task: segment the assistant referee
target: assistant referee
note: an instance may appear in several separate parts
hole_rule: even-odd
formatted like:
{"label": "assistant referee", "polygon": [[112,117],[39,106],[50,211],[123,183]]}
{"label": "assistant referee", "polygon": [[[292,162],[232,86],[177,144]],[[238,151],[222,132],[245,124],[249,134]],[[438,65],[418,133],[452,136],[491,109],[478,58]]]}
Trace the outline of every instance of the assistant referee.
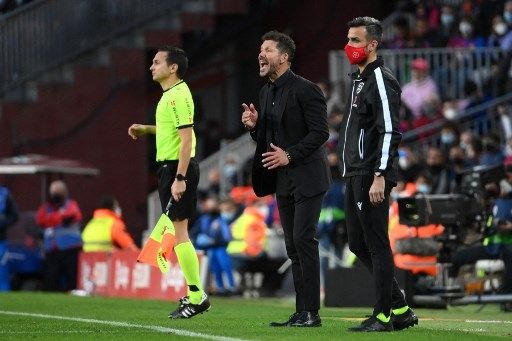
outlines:
{"label": "assistant referee", "polygon": [[193,127],[194,123],[194,105],[191,93],[183,79],[188,67],[188,59],[186,54],[183,50],[176,47],[162,47],[157,51],[150,69],[153,80],[161,85],[163,93],[156,109],[156,126],[151,125],[133,124],[128,128],[128,134],[134,139],[147,134],[156,134],[156,160],[159,167],[157,172],[159,196],[163,212],[172,195],[173,203],[169,213],[169,217],[173,223],[175,230],[175,244],[174,249],[188,286],[188,295],[180,299],[180,306],[168,315],[172,319],[192,317],[209,309],[210,303],[200,284],[199,265],[196,251],[188,236],[188,222],[195,212],[197,197],[197,188],[199,180],[199,167],[197,162],[194,158],[195,154],[196,140]]}

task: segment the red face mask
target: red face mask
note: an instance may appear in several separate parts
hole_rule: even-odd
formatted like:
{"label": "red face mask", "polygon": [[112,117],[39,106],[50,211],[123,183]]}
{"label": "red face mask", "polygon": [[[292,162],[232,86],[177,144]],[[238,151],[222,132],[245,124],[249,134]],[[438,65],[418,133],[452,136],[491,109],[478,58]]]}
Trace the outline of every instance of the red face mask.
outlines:
{"label": "red face mask", "polygon": [[347,44],[345,47],[345,51],[348,59],[351,64],[359,64],[367,59],[368,55],[366,54],[365,47],[354,47]]}

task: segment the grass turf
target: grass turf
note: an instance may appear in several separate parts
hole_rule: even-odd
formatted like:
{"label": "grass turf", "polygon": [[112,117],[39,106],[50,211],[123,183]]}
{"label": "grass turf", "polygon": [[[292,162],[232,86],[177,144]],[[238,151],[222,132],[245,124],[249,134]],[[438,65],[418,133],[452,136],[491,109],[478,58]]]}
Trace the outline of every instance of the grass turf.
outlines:
{"label": "grass turf", "polygon": [[[247,340],[332,340],[336,339],[355,340],[412,340],[416,341],[436,339],[451,340],[495,340],[512,338],[512,313],[501,313],[497,305],[488,305],[478,312],[479,306],[451,307],[447,310],[415,309],[420,321],[420,325],[400,332],[363,334],[348,332],[347,328],[358,324],[371,308],[323,308],[320,312],[323,324],[322,328],[270,328],[268,322],[285,320],[293,311],[293,301],[289,299],[263,299],[213,298],[210,312],[185,320],[169,320],[166,314],[177,306],[175,302],[96,297],[77,297],[64,294],[30,293],[0,293],[0,340],[143,340],[202,340],[207,339],[220,340],[232,338]],[[36,316],[15,313],[41,314]],[[59,320],[55,316],[66,318]]]}

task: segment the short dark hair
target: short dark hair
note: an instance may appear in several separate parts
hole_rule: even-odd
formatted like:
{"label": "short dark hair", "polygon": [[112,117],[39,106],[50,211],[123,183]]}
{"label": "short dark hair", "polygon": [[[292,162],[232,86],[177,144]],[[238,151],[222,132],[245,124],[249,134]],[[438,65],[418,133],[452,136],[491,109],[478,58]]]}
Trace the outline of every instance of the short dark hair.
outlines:
{"label": "short dark hair", "polygon": [[348,22],[347,25],[349,28],[354,27],[366,26],[367,36],[370,40],[376,40],[380,46],[380,44],[382,39],[382,35],[383,29],[380,21],[372,17],[364,16],[366,17],[357,17]]}
{"label": "short dark hair", "polygon": [[116,205],[117,201],[114,197],[109,195],[106,195],[102,197],[101,196],[99,208],[105,209],[114,210],[114,209]]}
{"label": "short dark hair", "polygon": [[180,48],[172,46],[163,46],[158,49],[159,52],[167,52],[167,56],[166,60],[168,65],[177,64],[178,66],[177,74],[180,79],[183,79],[188,69],[188,59],[187,55],[184,50]]}
{"label": "short dark hair", "polygon": [[263,42],[267,40],[276,41],[278,50],[282,53],[288,53],[288,63],[293,61],[296,49],[295,43],[291,37],[283,33],[273,30],[266,33],[261,37],[261,41]]}

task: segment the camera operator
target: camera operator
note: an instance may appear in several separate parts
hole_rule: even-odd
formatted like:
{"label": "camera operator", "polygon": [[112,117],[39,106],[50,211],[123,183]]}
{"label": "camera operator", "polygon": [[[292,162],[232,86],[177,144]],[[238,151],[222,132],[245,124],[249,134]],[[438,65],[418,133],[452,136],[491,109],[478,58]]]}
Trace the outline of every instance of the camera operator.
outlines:
{"label": "camera operator", "polygon": [[[500,197],[495,200],[492,212],[492,221],[488,223],[484,234],[485,238],[481,244],[460,249],[452,256],[452,266],[450,270],[450,277],[455,279],[461,266],[467,264],[473,264],[477,261],[483,259],[501,259],[505,266],[502,289],[500,290],[502,294],[512,294],[512,164],[505,164],[505,178],[500,181]],[[502,310],[507,311],[512,311],[512,302],[502,303]]]}

